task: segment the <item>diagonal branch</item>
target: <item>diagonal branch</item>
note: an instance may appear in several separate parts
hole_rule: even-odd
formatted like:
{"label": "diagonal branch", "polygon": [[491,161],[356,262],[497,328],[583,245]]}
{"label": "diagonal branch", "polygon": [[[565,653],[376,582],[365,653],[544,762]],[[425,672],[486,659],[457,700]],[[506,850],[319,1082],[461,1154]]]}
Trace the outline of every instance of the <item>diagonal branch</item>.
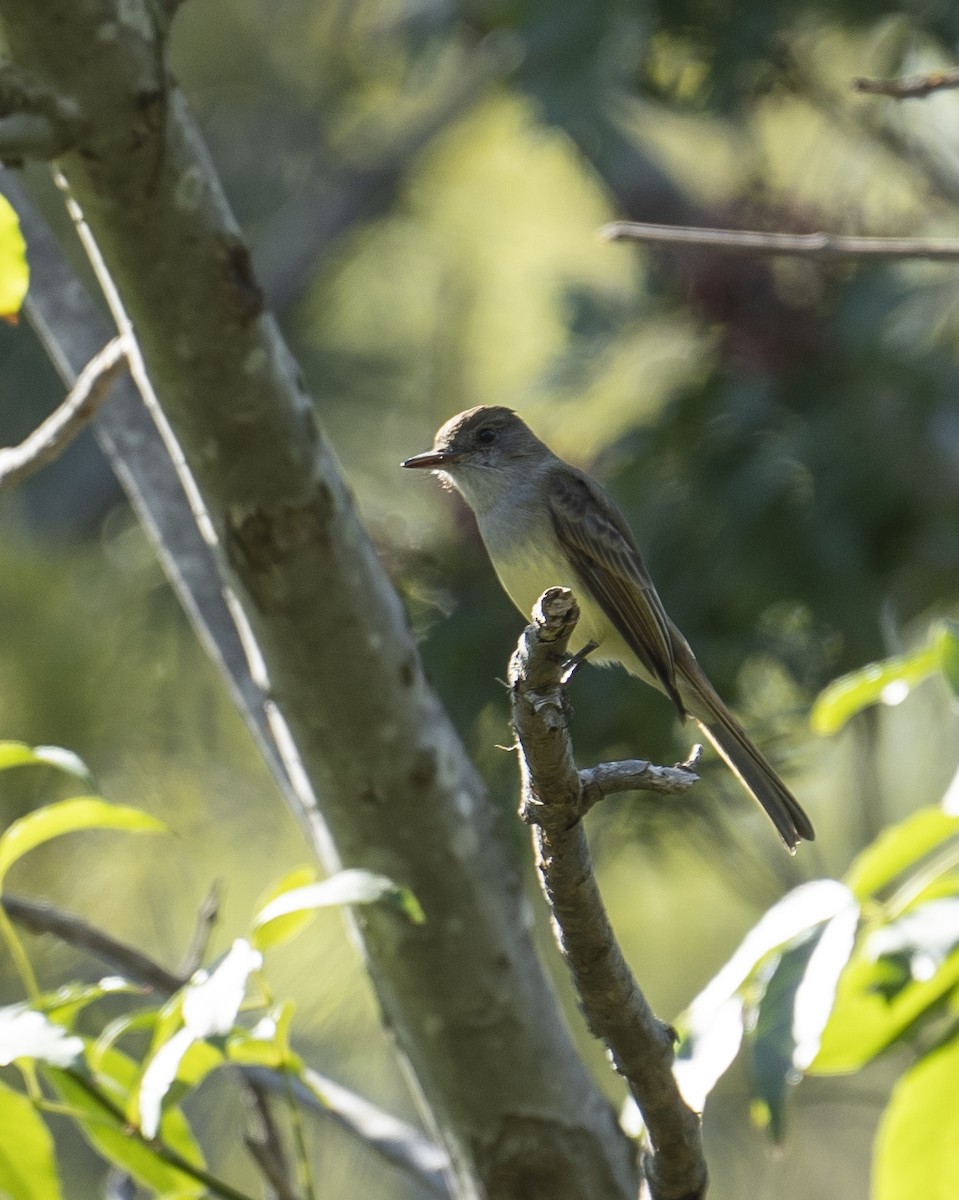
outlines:
{"label": "diagonal branch", "polygon": [[691,227],[630,222],[615,222],[602,227],[598,234],[605,240],[633,240],[647,243],[709,248],[731,253],[801,256],[831,260],[869,259],[918,259],[936,261],[959,260],[959,240],[910,237],[895,238],[847,236],[819,232],[802,234]]}
{"label": "diagonal branch", "polygon": [[13,489],[42,467],[56,460],[93,418],[99,408],[110,395],[114,384],[127,367],[127,341],[123,336],[112,338],[83,368],[62,404],[16,447],[0,448],[0,492]]}
{"label": "diagonal branch", "polygon": [[51,934],[70,946],[86,951],[105,965],[120,971],[130,979],[156,989],[163,994],[171,995],[187,982],[187,978],[170,971],[134,948],[110,936],[76,915],[64,912],[46,903],[4,893],[0,899],[3,908],[13,921],[36,934]]}
{"label": "diagonal branch", "polygon": [[[695,1200],[705,1194],[707,1179],[699,1116],[685,1104],[672,1073],[674,1030],[656,1018],[627,964],[610,925],[598,888],[581,818],[585,808],[582,778],[573,760],[564,682],[567,675],[566,646],[580,614],[571,591],[552,587],[541,598],[509,664],[513,720],[519,746],[522,781],[522,816],[531,825],[536,861],[562,952],[571,972],[590,1031],[606,1045],[616,1069],[622,1074],[643,1116],[650,1146],[643,1168],[654,1200]],[[686,786],[696,778],[689,771]]]}

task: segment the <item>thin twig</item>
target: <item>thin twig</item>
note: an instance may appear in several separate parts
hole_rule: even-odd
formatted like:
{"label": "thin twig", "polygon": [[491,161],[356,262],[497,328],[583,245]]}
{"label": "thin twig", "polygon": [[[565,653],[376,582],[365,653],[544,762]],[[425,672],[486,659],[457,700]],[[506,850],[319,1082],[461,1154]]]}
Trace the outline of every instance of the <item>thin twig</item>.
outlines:
{"label": "thin twig", "polygon": [[937,91],[959,87],[959,67],[890,79],[853,78],[851,87],[859,93],[888,96],[896,99],[923,98]]}
{"label": "thin twig", "polygon": [[821,232],[798,234],[664,225],[630,222],[615,222],[601,228],[598,235],[605,240],[631,240],[653,243],[716,249],[724,252],[800,256],[837,260],[866,258],[879,259],[914,259],[947,261],[959,259],[959,240],[947,239],[861,237],[837,235]]}
{"label": "thin twig", "polygon": [[0,491],[11,490],[43,466],[58,458],[94,416],[98,408],[108,397],[116,380],[127,367],[127,340],[119,335],[110,341],[85,366],[62,404],[16,447],[0,448]]}
{"label": "thin twig", "polygon": [[570,969],[590,1031],[605,1043],[615,1067],[623,1076],[643,1116],[650,1146],[643,1167],[653,1200],[696,1200],[705,1194],[707,1179],[699,1116],[685,1104],[672,1073],[674,1031],[655,1017],[625,960],[609,922],[598,890],[581,817],[584,809],[582,776],[575,767],[567,719],[569,708],[565,693],[567,643],[580,614],[571,591],[552,587],[541,598],[509,664],[513,723],[519,745],[522,780],[522,815],[531,826],[537,865],[550,908],[560,947]]}
{"label": "thin twig", "polygon": [[223,889],[221,881],[215,881],[206,897],[198,910],[194,930],[182,962],[180,974],[185,978],[189,978],[202,966],[213,929],[218,921]]}
{"label": "thin twig", "polygon": [[276,1196],[276,1200],[299,1200],[291,1182],[291,1174],[281,1136],[272,1112],[267,1089],[259,1081],[247,1079],[249,1094],[261,1126],[261,1136],[257,1137],[248,1133],[244,1138],[245,1144]]}

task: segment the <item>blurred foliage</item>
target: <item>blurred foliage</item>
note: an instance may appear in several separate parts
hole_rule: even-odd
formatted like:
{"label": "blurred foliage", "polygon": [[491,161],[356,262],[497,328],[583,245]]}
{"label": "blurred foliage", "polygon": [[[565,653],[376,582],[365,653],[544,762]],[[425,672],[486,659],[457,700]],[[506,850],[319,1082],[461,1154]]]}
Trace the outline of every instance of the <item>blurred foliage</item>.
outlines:
{"label": "blurred foliage", "polygon": [[[814,698],[834,676],[878,660],[922,653],[931,620],[955,615],[959,541],[959,424],[956,405],[959,302],[952,266],[900,262],[865,268],[601,245],[594,230],[614,217],[765,228],[949,235],[957,226],[959,97],[949,92],[907,104],[851,94],[849,80],[954,64],[959,25],[954,4],[684,0],[677,4],[510,0],[231,3],[182,5],[173,24],[171,57],[383,558],[406,597],[430,672],[500,803],[516,803],[501,675],[521,622],[494,582],[471,520],[456,499],[397,469],[451,413],[481,401],[515,406],[558,452],[604,479],[629,515],[666,604],[716,683],[797,787],[820,835],[795,861],[780,857],[768,829],[707,759],[697,794],[666,805],[648,798],[615,799],[590,818],[610,911],[658,1010],[682,1011],[775,897],[817,874],[838,877],[882,828],[939,799],[955,769],[956,712],[942,678],[926,681],[897,706],[859,712],[832,742],[812,739],[805,719]],[[175,851],[37,850],[28,883],[174,961],[187,941],[194,909],[216,874],[231,880],[221,951],[260,890],[302,860],[298,839],[192,639],[93,453],[80,447],[0,508],[0,729],[5,737],[76,747],[113,799],[134,799],[179,832]],[[838,1192],[864,1197],[874,1130],[894,1071],[880,1055],[870,1097],[809,1077],[797,1094],[783,1153],[769,1163],[742,1119],[754,1090],[734,1065],[706,1113],[715,1194]],[[399,1111],[412,1109],[387,1054],[371,1056],[375,1009],[340,930],[317,923],[285,965],[284,992],[299,992],[299,1053]],[[616,672],[583,671],[573,684],[576,746],[584,761],[629,754],[684,758],[690,746],[662,699]],[[0,328],[0,443],[19,439],[60,396],[27,331]],[[333,1131],[315,1131],[319,1196],[401,1194]],[[3,786],[7,819],[63,794],[39,769]],[[235,1142],[238,1115],[221,1104],[219,1155]],[[619,1084],[584,1037],[583,1048],[613,1097]],[[41,975],[62,953],[39,946]],[[783,974],[766,985],[788,996],[793,983]],[[770,1008],[761,1028],[783,1034]],[[883,1126],[907,1128],[892,1109]]]}
{"label": "blurred foliage", "polygon": [[[950,1079],[959,1040],[959,771],[939,806],[927,806],[886,829],[856,857],[841,883],[826,878],[798,886],[766,912],[725,965],[678,1019],[677,1077],[688,1103],[699,1111],[742,1047],[747,1058],[752,1116],[777,1145],[786,1140],[788,1096],[805,1075],[833,1076],[862,1071],[879,1059],[905,1050],[910,1060],[879,1123],[873,1155],[872,1196],[951,1195],[954,1179],[957,1109]],[[945,625],[914,656],[902,656],[834,682],[816,703],[821,714],[838,705],[843,724],[872,703],[901,703],[918,682],[916,663],[923,660],[925,675],[938,668],[955,696],[955,630]]]}

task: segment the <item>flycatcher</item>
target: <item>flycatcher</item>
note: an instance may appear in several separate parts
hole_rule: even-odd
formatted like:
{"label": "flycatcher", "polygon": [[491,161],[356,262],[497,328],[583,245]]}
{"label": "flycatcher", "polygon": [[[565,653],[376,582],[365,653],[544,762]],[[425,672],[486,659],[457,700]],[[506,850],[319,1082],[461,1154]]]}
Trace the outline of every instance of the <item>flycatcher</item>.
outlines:
{"label": "flycatcher", "polygon": [[433,469],[444,484],[458,490],[475,513],[483,541],[504,589],[527,620],[538,597],[551,586],[566,586],[574,591],[582,614],[577,628],[585,643],[596,644],[589,660],[599,664],[617,663],[668,695],[683,719],[691,715],[745,789],[765,810],[791,853],[800,839],[812,840],[815,834],[806,814],[711,685],[686,640],[665,611],[624,516],[604,490],[586,474],[556,457],[513,411],[503,407],[480,406],[453,417],[437,431],[432,449],[405,460],[403,467]]}

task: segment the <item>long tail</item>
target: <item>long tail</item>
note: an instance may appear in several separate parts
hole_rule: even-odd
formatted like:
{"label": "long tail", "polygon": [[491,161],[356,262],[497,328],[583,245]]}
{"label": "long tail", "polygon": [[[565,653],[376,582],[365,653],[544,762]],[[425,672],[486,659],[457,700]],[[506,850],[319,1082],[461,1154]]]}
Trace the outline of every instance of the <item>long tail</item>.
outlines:
{"label": "long tail", "polygon": [[677,671],[683,682],[682,695],[688,709],[705,735],[748,793],[760,804],[772,821],[786,847],[793,853],[799,840],[814,840],[815,834],[809,818],[798,802],[712,687],[684,640],[681,650],[677,645]]}
{"label": "long tail", "polygon": [[703,732],[743,786],[768,814],[785,845],[793,853],[800,839],[814,840],[815,834],[807,815],[789,790],[728,711],[724,717],[708,724],[701,720],[697,721]]}

